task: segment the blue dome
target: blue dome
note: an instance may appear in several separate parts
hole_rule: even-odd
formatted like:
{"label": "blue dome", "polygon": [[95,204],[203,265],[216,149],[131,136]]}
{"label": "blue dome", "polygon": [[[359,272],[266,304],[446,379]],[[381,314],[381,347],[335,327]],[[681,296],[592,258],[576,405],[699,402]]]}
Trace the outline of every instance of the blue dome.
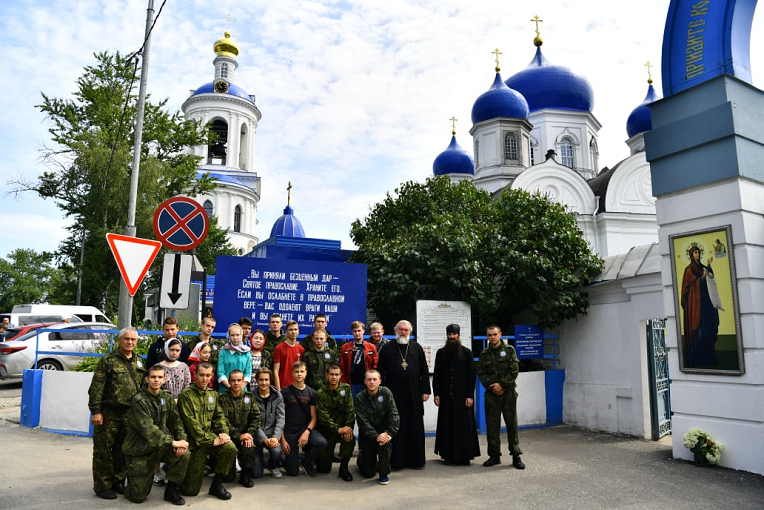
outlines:
{"label": "blue dome", "polygon": [[630,138],[639,133],[643,133],[652,130],[651,115],[648,105],[658,99],[659,99],[652,85],[650,83],[647,94],[643,102],[632,111],[628,118],[626,126],[628,137]]}
{"label": "blue dome", "polygon": [[461,148],[457,142],[454,135],[447,149],[438,155],[433,163],[433,172],[436,176],[454,173],[469,174],[474,174],[474,161],[471,155]]}
{"label": "blue dome", "polygon": [[501,117],[528,119],[529,107],[524,97],[519,93],[506,85],[502,80],[501,75],[497,72],[495,80],[490,89],[477,98],[473,106],[472,111],[472,121],[474,125],[485,120]]}
{"label": "blue dome", "polygon": [[284,210],[283,215],[277,219],[272,228],[270,235],[271,238],[277,235],[282,236],[306,238],[306,236],[302,224],[296,217],[292,208],[288,205]]}
{"label": "blue dome", "polygon": [[536,54],[528,67],[512,76],[506,81],[506,85],[516,90],[525,97],[531,112],[547,108],[583,111],[592,111],[594,102],[594,95],[592,87],[587,79],[573,72],[569,68],[550,64],[541,52],[541,47],[537,47]]}
{"label": "blue dome", "polygon": [[[229,83],[228,88],[227,94],[235,96],[244,99],[250,103],[254,104],[251,98],[244,89],[237,85],[233,83]],[[192,95],[193,96],[201,94],[211,93],[215,93],[214,88],[214,82],[210,82],[198,88]]]}

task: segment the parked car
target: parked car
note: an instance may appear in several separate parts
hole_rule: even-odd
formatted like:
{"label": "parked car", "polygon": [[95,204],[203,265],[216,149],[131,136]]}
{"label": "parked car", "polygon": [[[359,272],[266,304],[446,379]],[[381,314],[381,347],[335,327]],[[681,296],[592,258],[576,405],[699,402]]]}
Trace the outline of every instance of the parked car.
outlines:
{"label": "parked car", "polygon": [[[13,340],[0,343],[0,379],[23,376],[24,369],[35,368],[35,356],[37,347],[41,351],[80,352],[94,351],[98,344],[103,341],[109,341],[109,334],[100,331],[112,330],[116,327],[107,323],[67,323],[52,325],[42,329],[51,330],[39,332],[36,328]],[[37,357],[37,368],[45,370],[72,370],[84,357],[75,355],[41,354]]]}
{"label": "parked car", "polygon": [[29,332],[42,327],[49,327],[60,322],[52,322],[50,323],[41,323],[31,324],[23,326],[15,327],[8,328],[5,335],[4,341],[8,341],[13,340],[22,336]]}

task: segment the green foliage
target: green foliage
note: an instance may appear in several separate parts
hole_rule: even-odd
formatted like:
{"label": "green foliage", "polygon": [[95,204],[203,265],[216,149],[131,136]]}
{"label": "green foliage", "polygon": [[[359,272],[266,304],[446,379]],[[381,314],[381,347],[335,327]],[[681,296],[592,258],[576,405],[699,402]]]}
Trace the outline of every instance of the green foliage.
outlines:
{"label": "green foliage", "polygon": [[[117,333],[111,335],[107,335],[107,337],[113,337],[113,346],[111,338],[107,338],[95,345],[97,347],[87,352],[92,352],[106,354],[110,353],[110,344],[113,351],[119,348],[117,342]],[[133,353],[143,356],[147,355],[149,346],[154,342],[155,338],[151,335],[140,334],[135,348]],[[93,372],[98,362],[101,358],[89,356],[85,358],[73,368],[74,371],[83,372]]]}
{"label": "green foliage", "polygon": [[60,280],[60,275],[58,271],[53,265],[53,256],[46,252],[38,253],[31,249],[20,248],[11,252],[6,259],[0,258],[0,311],[10,312],[14,305],[29,303],[41,303],[50,300],[54,289]]}
{"label": "green foliage", "polygon": [[[81,251],[84,256],[82,264],[82,303],[97,306],[112,316],[117,310],[120,279],[119,272],[105,240],[106,232],[123,233],[126,226],[137,99],[136,94],[138,80],[136,65],[119,54],[100,53],[95,55],[96,64],[85,68],[72,99],[52,98],[44,94],[39,109],[47,115],[51,125],[49,131],[55,146],[44,148],[43,155],[51,170],[22,187],[35,191],[43,198],[54,199],[64,215],[72,221],[68,236],[61,244],[57,255],[63,281],[56,290],[62,302],[74,302]],[[146,98],[136,213],[136,236],[153,239],[152,219],[157,206],[166,199],[180,194],[193,196],[213,190],[216,182],[207,175],[196,179],[198,157],[181,152],[186,147],[205,144],[208,138],[208,130],[192,121],[185,120],[179,112],[169,113],[164,110],[167,100],[153,103]],[[207,240],[209,253],[218,250],[213,244],[225,239],[225,233],[216,226]],[[142,307],[142,293],[135,296],[135,310]],[[125,99],[132,84],[131,93],[126,105]],[[230,248],[223,243],[223,252]]]}
{"label": "green foliage", "polygon": [[471,304],[478,327],[493,322],[508,325],[515,314],[529,309],[537,314],[541,326],[552,327],[585,311],[588,306],[586,294],[579,291],[602,269],[602,261],[592,253],[577,228],[574,214],[544,197],[516,190],[505,191],[497,200],[465,180],[453,185],[446,177],[436,177],[422,183],[408,182],[371,209],[366,219],[353,222],[350,235],[359,249],[350,260],[368,264],[368,305],[384,323],[393,323],[401,317],[412,317],[415,309],[415,293],[421,285],[433,285],[449,290]]}

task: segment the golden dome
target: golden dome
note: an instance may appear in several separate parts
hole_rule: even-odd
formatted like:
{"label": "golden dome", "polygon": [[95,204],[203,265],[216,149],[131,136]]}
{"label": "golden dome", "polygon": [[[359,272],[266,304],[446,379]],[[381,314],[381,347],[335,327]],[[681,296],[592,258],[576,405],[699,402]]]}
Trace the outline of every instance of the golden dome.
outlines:
{"label": "golden dome", "polygon": [[225,56],[235,58],[239,53],[239,48],[237,44],[231,39],[230,33],[226,31],[223,38],[220,39],[215,42],[213,48],[215,53],[219,56]]}

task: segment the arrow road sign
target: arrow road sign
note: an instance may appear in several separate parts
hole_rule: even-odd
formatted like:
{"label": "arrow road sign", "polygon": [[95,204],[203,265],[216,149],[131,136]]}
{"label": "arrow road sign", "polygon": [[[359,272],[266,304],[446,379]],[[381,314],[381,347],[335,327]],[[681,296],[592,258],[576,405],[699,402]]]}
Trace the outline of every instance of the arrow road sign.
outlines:
{"label": "arrow road sign", "polygon": [[191,276],[191,269],[194,256],[190,255],[171,253],[167,253],[164,257],[161,288],[160,293],[160,307],[167,309],[188,309],[189,299]]}
{"label": "arrow road sign", "polygon": [[163,202],[157,209],[154,215],[153,222],[154,232],[163,245],[173,250],[180,251],[190,250],[200,245],[205,238],[209,230],[209,219],[204,209],[198,202],[186,197],[174,197]]}
{"label": "arrow road sign", "polygon": [[130,296],[134,296],[148,271],[162,244],[158,241],[132,237],[111,233],[106,234],[107,241],[119,268],[122,277],[126,284]]}

